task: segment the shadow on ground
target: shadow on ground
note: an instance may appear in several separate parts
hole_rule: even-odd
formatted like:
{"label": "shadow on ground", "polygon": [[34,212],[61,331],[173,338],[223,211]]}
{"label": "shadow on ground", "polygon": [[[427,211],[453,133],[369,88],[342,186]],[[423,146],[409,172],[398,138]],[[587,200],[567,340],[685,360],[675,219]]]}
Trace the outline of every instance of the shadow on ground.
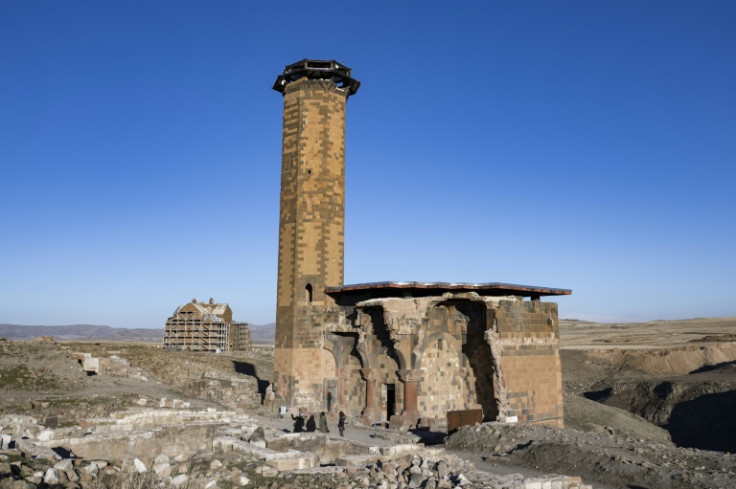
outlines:
{"label": "shadow on ground", "polygon": [[247,362],[237,361],[233,360],[233,364],[234,368],[237,373],[249,376],[256,378],[258,387],[258,392],[261,398],[262,403],[265,397],[266,390],[270,384],[270,381],[260,378],[257,372],[257,367],[252,364]]}

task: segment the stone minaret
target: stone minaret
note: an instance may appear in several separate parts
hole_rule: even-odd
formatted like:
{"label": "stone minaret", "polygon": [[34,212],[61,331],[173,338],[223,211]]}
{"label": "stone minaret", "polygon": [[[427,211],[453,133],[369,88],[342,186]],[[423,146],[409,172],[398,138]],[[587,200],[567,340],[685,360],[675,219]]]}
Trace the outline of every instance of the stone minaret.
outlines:
{"label": "stone minaret", "polygon": [[345,171],[345,108],[348,97],[356,93],[360,83],[352,78],[350,69],[334,61],[306,60],[287,66],[272,88],[283,94],[284,102],[277,305],[274,377],[274,390],[280,402],[292,407],[305,407],[314,412],[323,409],[324,378],[335,376],[332,354],[323,348],[322,326],[335,307],[334,301],[324,293],[324,286],[338,286],[343,284]]}

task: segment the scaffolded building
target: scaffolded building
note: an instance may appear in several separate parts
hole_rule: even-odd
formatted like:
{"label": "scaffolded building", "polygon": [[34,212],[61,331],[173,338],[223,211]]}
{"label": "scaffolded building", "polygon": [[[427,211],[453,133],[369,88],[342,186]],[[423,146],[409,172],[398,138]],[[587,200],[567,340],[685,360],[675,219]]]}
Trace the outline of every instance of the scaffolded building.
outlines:
{"label": "scaffolded building", "polygon": [[167,319],[164,335],[164,347],[171,349],[179,350],[216,352],[227,351],[242,351],[250,349],[251,344],[249,329],[247,323],[232,322],[232,311],[228,304],[224,303],[218,304],[210,297],[209,303],[198,302],[196,298],[189,303],[177,308],[172,317]]}

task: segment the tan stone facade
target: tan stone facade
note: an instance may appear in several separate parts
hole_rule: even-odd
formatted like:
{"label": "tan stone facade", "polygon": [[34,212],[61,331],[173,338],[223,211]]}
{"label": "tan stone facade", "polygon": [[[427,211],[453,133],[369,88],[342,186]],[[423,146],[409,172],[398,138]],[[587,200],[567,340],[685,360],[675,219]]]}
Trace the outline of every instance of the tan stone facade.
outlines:
{"label": "tan stone facade", "polygon": [[387,283],[327,288],[341,307],[334,322],[322,325],[325,336],[325,347],[333,353],[335,374],[331,378],[332,369],[325,371],[325,386],[339,409],[353,416],[361,416],[369,423],[390,421],[398,426],[423,425],[445,427],[448,412],[482,409],[484,420],[539,422],[558,425],[562,423],[562,387],[559,354],[559,333],[557,304],[538,301],[538,294],[565,294],[568,290],[542,289],[501,284],[399,284]]}
{"label": "tan stone facade", "polygon": [[[302,76],[274,87],[284,94],[283,139],[280,220],[274,391],[282,395],[291,404],[307,403],[322,391],[323,371],[330,360],[329,355],[322,347],[323,338],[318,328],[312,327],[325,308],[335,307],[332,299],[324,294],[325,285],[342,285],[343,279],[345,166],[344,160],[345,108],[351,89],[337,85],[333,79],[347,69],[332,61],[325,67],[310,62],[286,67]],[[349,77],[349,69],[344,76]]]}
{"label": "tan stone facade", "polygon": [[503,284],[438,284],[392,283],[343,285],[344,209],[344,128],[346,99],[357,91],[359,83],[350,77],[350,69],[333,61],[304,60],[287,67],[273,87],[284,95],[284,117],[274,391],[280,403],[316,412],[324,410],[334,414],[341,410],[370,424],[390,422],[393,426],[446,426],[447,412],[482,409],[484,420],[562,424],[562,395],[557,304],[538,300],[543,296],[568,295],[570,290]]}
{"label": "tan stone facade", "polygon": [[251,345],[249,329],[247,323],[232,322],[232,311],[228,304],[216,303],[211,299],[205,304],[194,299],[190,302],[177,308],[173,315],[167,320],[164,332],[164,347],[179,350],[218,352],[216,351],[242,351],[250,349]]}

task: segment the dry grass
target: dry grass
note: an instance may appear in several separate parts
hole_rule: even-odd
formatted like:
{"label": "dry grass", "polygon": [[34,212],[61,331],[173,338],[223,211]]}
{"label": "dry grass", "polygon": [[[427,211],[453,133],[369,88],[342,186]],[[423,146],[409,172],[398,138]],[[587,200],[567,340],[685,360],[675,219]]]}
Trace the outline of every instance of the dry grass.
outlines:
{"label": "dry grass", "polygon": [[208,482],[207,478],[200,474],[188,474],[187,480],[177,486],[170,481],[162,479],[152,472],[141,473],[131,472],[121,472],[115,475],[97,478],[94,483],[90,486],[90,489],[203,489]]}

